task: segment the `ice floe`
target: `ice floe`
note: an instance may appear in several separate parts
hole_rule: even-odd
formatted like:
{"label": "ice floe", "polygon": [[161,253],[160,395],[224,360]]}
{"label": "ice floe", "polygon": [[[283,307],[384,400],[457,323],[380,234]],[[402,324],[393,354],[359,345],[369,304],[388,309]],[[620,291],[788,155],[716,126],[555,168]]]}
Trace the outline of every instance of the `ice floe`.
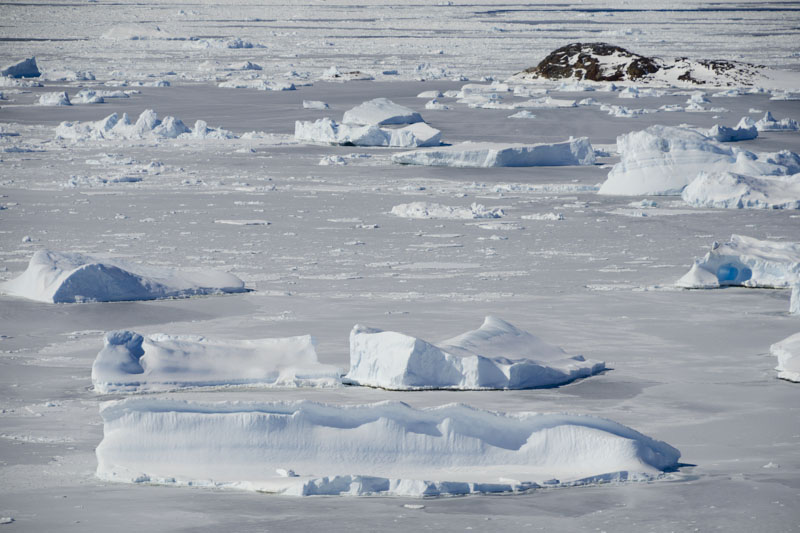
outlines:
{"label": "ice floe", "polygon": [[389,129],[370,125],[363,126],[339,123],[329,118],[323,118],[313,122],[305,121],[295,121],[295,139],[303,142],[320,143],[338,145],[367,146],[402,147],[416,147],[435,146],[441,143],[441,132],[423,122],[419,122],[400,128]]}
{"label": "ice floe", "polygon": [[62,122],[56,129],[56,138],[67,139],[75,141],[114,139],[181,138],[231,138],[235,137],[232,133],[226,130],[209,128],[205,121],[196,121],[194,129],[190,129],[179,119],[169,116],[160,121],[153,110],[146,110],[141,113],[136,122],[132,122],[126,112],[120,117],[116,112],[96,122]]}
{"label": "ice floe", "polygon": [[398,153],[392,156],[393,162],[401,164],[459,167],[513,167],[538,166],[591,165],[595,163],[595,154],[587,138],[583,137],[562,142],[533,144],[510,144],[479,142],[467,142],[439,148]]}
{"label": "ice floe", "polygon": [[500,218],[506,215],[501,208],[488,209],[481,204],[473,203],[468,207],[456,207],[430,202],[413,202],[409,203],[396,205],[392,208],[391,213],[396,216],[404,218],[421,219],[471,219]]}
{"label": "ice floe", "polygon": [[333,366],[319,363],[312,337],[308,335],[294,337],[245,340],[214,339],[201,336],[156,334],[144,336],[131,331],[114,331],[106,334],[104,347],[98,354],[92,366],[92,382],[97,393],[162,391],[190,387],[204,387],[242,385],[265,387],[332,387],[340,384],[341,370]]}
{"label": "ice floe", "polygon": [[778,364],[775,369],[779,372],[778,377],[790,381],[800,383],[800,332],[770,346],[770,353],[778,358]]}
{"label": "ice floe", "polygon": [[416,410],[405,403],[388,401],[362,405],[336,405],[303,401],[267,402],[196,402],[151,398],[131,398],[103,403],[100,410],[104,425],[103,439],[97,448],[97,477],[107,481],[231,488],[298,496],[323,495],[390,495],[415,497],[480,493],[527,492],[540,486],[575,485],[600,482],[651,479],[678,466],[679,450],[611,420],[585,415],[490,412],[458,404]]}
{"label": "ice floe", "polygon": [[68,303],[148,300],[220,293],[236,293],[245,291],[244,284],[238,277],[228,273],[211,270],[191,270],[145,265],[122,259],[91,256],[78,253],[63,253],[45,250],[40,250],[33,255],[26,270],[18,277],[0,285],[0,292],[46,303]]}
{"label": "ice floe", "polygon": [[701,173],[682,191],[682,200],[697,207],[736,208],[777,209],[800,209],[800,174],[784,176],[749,176],[727,172]]}
{"label": "ice floe", "polygon": [[399,125],[423,122],[421,115],[417,112],[407,107],[399,105],[385,98],[377,98],[361,104],[345,112],[343,117],[342,122],[347,124],[364,125]]}
{"label": "ice floe", "polygon": [[714,242],[711,249],[702,259],[696,260],[689,272],[677,281],[676,285],[680,287],[702,289],[736,285],[748,287],[781,288],[790,288],[800,281],[800,243],[761,240],[750,237],[734,234],[729,241],[722,243]]}
{"label": "ice floe", "polygon": [[487,317],[480,328],[436,344],[398,332],[355,326],[350,335],[350,368],[344,382],[396,390],[443,389],[474,390],[479,389],[519,389],[558,386],[605,370],[605,362],[588,360],[581,356],[569,356],[561,348],[553,346],[499,318]]}

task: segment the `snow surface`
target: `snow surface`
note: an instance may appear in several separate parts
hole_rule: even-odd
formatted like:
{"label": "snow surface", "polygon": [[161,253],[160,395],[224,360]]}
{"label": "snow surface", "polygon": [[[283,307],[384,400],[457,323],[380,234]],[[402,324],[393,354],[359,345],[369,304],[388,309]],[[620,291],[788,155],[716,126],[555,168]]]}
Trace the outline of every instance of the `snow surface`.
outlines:
{"label": "snow surface", "polygon": [[191,270],[152,266],[116,258],[104,258],[75,253],[63,253],[45,250],[40,250],[33,255],[26,270],[18,277],[10,281],[0,284],[0,292],[46,303],[106,302],[185,297],[195,295],[244,292],[244,283],[234,275],[212,270]]}
{"label": "snow surface", "polygon": [[553,346],[499,318],[488,316],[480,328],[434,345],[423,340],[397,332],[380,330],[356,325],[350,335],[350,370],[344,379],[350,383],[395,390],[442,389],[468,390],[493,389],[520,389],[558,386],[603,371],[606,363],[599,361],[587,360],[582,356],[569,356],[561,348]]}
{"label": "snow surface", "polygon": [[702,172],[682,191],[682,199],[691,205],[698,207],[708,207],[736,209],[746,208],[767,209],[800,209],[800,174],[785,176],[750,176],[725,172],[708,173]]}
{"label": "snow surface", "polygon": [[385,98],[377,98],[361,104],[345,112],[342,121],[343,123],[361,125],[391,125],[410,124],[423,122],[421,115],[417,112],[407,107],[399,105]]}
{"label": "snow surface", "polygon": [[394,129],[380,128],[373,125],[364,126],[338,123],[328,118],[323,118],[313,122],[303,121],[295,121],[295,139],[304,142],[354,146],[371,146],[400,147],[404,148],[415,147],[435,146],[441,143],[441,132],[421,122]]}
{"label": "snow surface", "polygon": [[800,383],[800,332],[770,346],[770,353],[778,358],[778,364],[775,369],[779,372],[778,377],[785,380]]}
{"label": "snow surface", "polygon": [[557,143],[543,143],[528,145],[479,142],[466,142],[447,147],[398,153],[392,156],[392,161],[400,164],[457,167],[477,167],[481,168],[496,167],[557,166],[576,165],[591,165],[595,163],[594,152],[587,138],[584,137]]}
{"label": "snow surface", "polygon": [[738,285],[747,287],[788,288],[796,284],[800,277],[800,243],[761,240],[750,237],[734,234],[729,241],[722,243],[714,242],[711,250],[702,259],[696,260],[690,271],[677,281],[676,285],[685,288],[713,288],[723,286]]}
{"label": "snow surface", "polygon": [[298,496],[321,495],[379,495],[425,496],[528,491],[546,483],[553,485],[629,479],[647,480],[676,465],[681,453],[664,442],[657,441],[612,421],[591,416],[528,413],[502,414],[455,404],[417,410],[399,401],[347,406],[304,401],[265,403],[203,403],[158,399],[129,399],[102,404],[104,437],[97,449],[97,476],[107,481],[225,487]]}
{"label": "snow surface", "polygon": [[92,366],[92,382],[96,392],[101,393],[161,391],[191,387],[206,387],[240,385],[268,387],[338,386],[342,372],[336,367],[319,363],[312,337],[308,335],[295,337],[245,340],[212,339],[201,336],[156,334],[144,336],[131,331],[107,332],[104,347],[98,354]]}

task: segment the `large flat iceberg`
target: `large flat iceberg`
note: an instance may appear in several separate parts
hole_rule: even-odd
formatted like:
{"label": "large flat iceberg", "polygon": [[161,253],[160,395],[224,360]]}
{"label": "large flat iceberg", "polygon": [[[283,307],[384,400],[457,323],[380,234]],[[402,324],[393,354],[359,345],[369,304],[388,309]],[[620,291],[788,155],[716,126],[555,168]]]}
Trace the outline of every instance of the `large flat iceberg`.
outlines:
{"label": "large flat iceberg", "polygon": [[319,363],[312,337],[308,335],[295,337],[242,340],[212,339],[200,336],[158,334],[143,336],[131,331],[113,331],[106,334],[104,347],[98,354],[92,367],[92,380],[96,393],[160,391],[191,387],[242,385],[265,387],[336,386],[341,383],[341,371],[336,367]]}
{"label": "large flat iceberg", "polygon": [[800,209],[800,174],[785,176],[749,176],[727,172],[710,173],[702,173],[683,190],[682,199],[693,206],[702,207],[729,208],[781,209]]}
{"label": "large flat iceberg", "polygon": [[27,268],[20,276],[0,285],[0,292],[46,303],[68,303],[148,300],[220,293],[236,293],[245,291],[244,282],[232,274],[210,270],[193,271],[145,265],[114,258],[102,258],[76,253],[62,253],[40,249],[33,255]]}
{"label": "large flat iceberg", "polygon": [[677,285],[686,288],[713,288],[724,286],[738,285],[748,287],[787,288],[797,284],[800,279],[800,243],[768,241],[734,234],[729,241],[721,244],[715,241],[711,250],[702,259],[696,260],[690,271],[677,281]]}
{"label": "large flat iceberg", "polygon": [[97,449],[97,477],[108,481],[220,487],[295,495],[369,495],[426,496],[529,491],[541,485],[565,485],[609,481],[650,479],[678,466],[679,450],[612,421],[591,416],[526,413],[502,414],[455,404],[418,410],[398,401],[361,405],[333,405],[304,401],[265,403],[233,402],[203,403],[151,398],[132,398],[103,403],[100,410],[104,424],[104,437]]}
{"label": "large flat iceberg", "polygon": [[393,162],[403,164],[458,167],[477,167],[481,168],[494,167],[558,166],[573,165],[591,165],[595,163],[595,153],[586,137],[555,143],[527,144],[510,144],[475,142],[466,142],[452,146],[398,153],[392,156]]}
{"label": "large flat iceberg", "polygon": [[421,339],[397,332],[355,326],[350,335],[350,370],[343,380],[350,383],[396,390],[445,389],[471,390],[482,389],[519,389],[557,386],[605,370],[605,363],[566,354],[561,348],[550,345],[531,334],[495,317],[487,317],[480,328],[434,345]]}
{"label": "large flat iceberg", "polygon": [[374,125],[356,125],[336,122],[327,117],[313,122],[307,121],[295,121],[295,139],[299,141],[337,145],[389,147],[416,147],[435,146],[441,144],[441,132],[423,123],[416,123],[397,129],[381,128]]}
{"label": "large flat iceberg", "polygon": [[387,125],[410,124],[423,122],[421,115],[417,112],[407,107],[395,103],[385,98],[377,98],[361,104],[345,112],[342,121],[344,123],[362,125]]}
{"label": "large flat iceberg", "polygon": [[622,135],[617,138],[617,150],[620,155],[620,162],[614,165],[597,193],[608,195],[677,195],[702,172],[730,172],[752,176],[769,175],[785,175],[800,171],[797,167],[798,155],[788,152],[758,154],[720,143],[692,129],[655,125],[643,130]]}
{"label": "large flat iceberg", "polygon": [[791,336],[777,343],[771,345],[770,350],[771,354],[778,358],[778,364],[775,369],[779,372],[778,377],[786,380],[800,383],[800,333]]}

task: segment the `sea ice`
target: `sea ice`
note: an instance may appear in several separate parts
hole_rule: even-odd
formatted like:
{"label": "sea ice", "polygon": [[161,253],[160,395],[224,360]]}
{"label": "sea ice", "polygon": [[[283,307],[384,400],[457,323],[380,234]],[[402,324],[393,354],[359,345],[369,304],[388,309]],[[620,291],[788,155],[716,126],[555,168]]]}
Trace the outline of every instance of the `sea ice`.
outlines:
{"label": "sea ice", "polygon": [[100,412],[104,423],[103,439],[97,448],[97,477],[108,481],[222,487],[298,496],[317,495],[363,495],[428,496],[529,491],[543,485],[570,485],[612,481],[652,479],[677,466],[679,450],[610,420],[586,415],[490,412],[458,404],[416,410],[403,402],[389,401],[363,405],[333,405],[302,400],[267,403],[243,402],[195,402],[158,398],[130,398],[101,404]]}
{"label": "sea ice", "polygon": [[697,207],[736,208],[779,209],[800,209],[800,174],[785,176],[749,176],[727,172],[708,173],[702,172],[682,191],[682,200]]}
{"label": "sea ice", "polygon": [[778,364],[775,369],[779,372],[778,377],[790,381],[800,383],[800,332],[770,346],[770,353],[778,358]]}
{"label": "sea ice", "polygon": [[246,340],[212,339],[201,336],[156,334],[143,336],[131,331],[114,331],[106,334],[104,347],[98,354],[92,367],[92,381],[96,392],[102,393],[162,391],[190,387],[242,385],[265,387],[339,386],[342,372],[336,367],[319,363],[312,337],[308,335],[295,337]]}
{"label": "sea ice", "polygon": [[385,98],[377,98],[361,104],[345,112],[343,117],[342,122],[346,124],[365,125],[393,125],[410,124],[423,122],[421,115],[417,112],[409,108],[397,104]]}
{"label": "sea ice", "polygon": [[722,243],[714,242],[711,250],[702,259],[696,260],[690,271],[676,282],[678,287],[703,289],[735,285],[748,287],[781,288],[793,287],[800,279],[800,243],[770,241],[734,234],[728,242]]}
{"label": "sea ice", "polygon": [[569,356],[561,348],[550,345],[538,338],[496,317],[487,317],[481,327],[435,345],[418,338],[395,332],[355,326],[350,335],[350,371],[345,377],[345,382],[394,390],[443,389],[473,390],[480,389],[519,389],[556,386],[601,372],[606,368],[603,361],[586,360],[583,356]]}
{"label": "sea ice", "polygon": [[524,167],[578,165],[593,165],[595,161],[594,151],[586,136],[556,143],[526,144],[512,144],[467,142],[446,147],[393,154],[392,161],[404,165],[424,165],[446,167]]}
{"label": "sea ice", "polygon": [[338,123],[328,118],[323,118],[313,122],[303,121],[295,121],[295,140],[306,142],[339,145],[367,146],[402,147],[416,147],[435,146],[441,143],[441,132],[421,122],[395,129],[382,128],[372,125],[361,126],[342,123]]}
{"label": "sea ice", "polygon": [[245,292],[244,283],[237,277],[228,273],[210,270],[194,271],[144,265],[121,259],[96,257],[77,253],[62,253],[40,249],[33,255],[26,270],[18,277],[0,285],[0,292],[46,303],[68,303],[143,300],[183,297],[206,294]]}
{"label": "sea ice", "polygon": [[481,204],[474,203],[469,207],[455,207],[429,202],[413,202],[411,203],[395,205],[390,212],[394,215],[402,218],[423,219],[469,219],[500,218],[506,215],[501,208],[488,209]]}

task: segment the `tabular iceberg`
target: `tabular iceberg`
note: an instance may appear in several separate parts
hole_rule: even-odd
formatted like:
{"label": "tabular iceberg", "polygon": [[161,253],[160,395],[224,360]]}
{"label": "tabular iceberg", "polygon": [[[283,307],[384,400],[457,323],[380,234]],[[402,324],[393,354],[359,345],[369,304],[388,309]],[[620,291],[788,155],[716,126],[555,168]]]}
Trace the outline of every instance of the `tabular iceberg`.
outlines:
{"label": "tabular iceberg", "polygon": [[542,484],[565,485],[614,480],[649,479],[677,466],[679,450],[610,420],[581,415],[522,413],[507,414],[485,411],[457,404],[418,410],[398,401],[346,406],[301,401],[266,403],[233,402],[199,403],[164,399],[133,398],[101,405],[105,436],[96,450],[98,465],[96,474],[103,480],[234,488],[295,495],[378,495],[425,496],[529,491]]}
{"label": "tabular iceberg", "polygon": [[770,346],[770,353],[778,358],[778,364],[775,369],[779,372],[778,377],[786,380],[800,383],[800,332]]}
{"label": "tabular iceberg", "polygon": [[417,112],[407,107],[395,103],[385,98],[377,98],[361,104],[345,112],[343,116],[342,122],[347,124],[368,125],[387,125],[410,124],[423,122],[422,116]]}
{"label": "tabular iceberg", "polygon": [[438,148],[398,153],[392,156],[392,161],[401,164],[460,167],[475,167],[479,168],[496,167],[557,166],[576,165],[591,165],[595,163],[595,154],[587,138],[584,137],[557,143],[526,144],[510,144],[469,142]]}
{"label": "tabular iceberg", "polygon": [[350,335],[350,372],[344,377],[345,382],[394,390],[444,389],[474,390],[485,389],[519,389],[557,386],[605,370],[605,363],[586,359],[582,356],[569,356],[561,348],[550,345],[538,338],[496,317],[487,317],[480,328],[434,345],[421,339],[397,332],[355,326]]}
{"label": "tabular iceberg", "polygon": [[158,334],[143,336],[131,331],[113,331],[106,334],[104,348],[99,352],[92,367],[92,380],[96,393],[159,391],[190,387],[244,385],[265,387],[336,386],[341,383],[341,371],[336,367],[319,363],[312,337],[308,335],[294,337],[245,340],[210,339],[202,336]]}
{"label": "tabular iceberg", "polygon": [[27,269],[18,277],[0,285],[0,292],[46,303],[67,303],[100,302],[160,299],[219,293],[236,293],[245,291],[244,282],[232,274],[210,270],[191,271],[145,265],[114,258],[100,258],[77,253],[62,253],[40,249],[33,255]]}

